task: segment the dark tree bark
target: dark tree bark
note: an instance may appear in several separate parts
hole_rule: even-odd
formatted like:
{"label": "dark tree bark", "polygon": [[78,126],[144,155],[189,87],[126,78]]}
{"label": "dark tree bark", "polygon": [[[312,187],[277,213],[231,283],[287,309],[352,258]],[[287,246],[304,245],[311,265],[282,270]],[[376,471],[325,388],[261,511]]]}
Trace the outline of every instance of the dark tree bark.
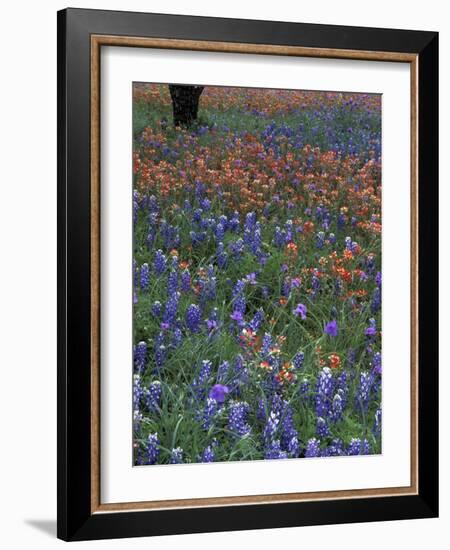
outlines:
{"label": "dark tree bark", "polygon": [[173,119],[174,125],[189,128],[196,119],[198,114],[199,100],[201,94],[204,88],[203,86],[185,85],[169,85],[169,88],[172,101],[173,111]]}

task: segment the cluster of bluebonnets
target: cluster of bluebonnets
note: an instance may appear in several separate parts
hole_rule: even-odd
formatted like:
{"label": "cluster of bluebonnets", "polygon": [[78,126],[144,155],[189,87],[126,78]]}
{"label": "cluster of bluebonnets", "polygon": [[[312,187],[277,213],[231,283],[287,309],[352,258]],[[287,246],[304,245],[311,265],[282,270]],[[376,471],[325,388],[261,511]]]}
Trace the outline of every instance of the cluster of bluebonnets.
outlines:
{"label": "cluster of bluebonnets", "polygon": [[153,112],[149,125],[135,128],[133,221],[134,225],[134,370],[133,379],[134,465],[369,455],[381,452],[381,236],[380,101],[378,96],[214,88],[206,88],[201,101],[200,121],[191,129],[174,129],[168,122],[170,103],[164,86],[141,85],[135,89],[135,113]]}

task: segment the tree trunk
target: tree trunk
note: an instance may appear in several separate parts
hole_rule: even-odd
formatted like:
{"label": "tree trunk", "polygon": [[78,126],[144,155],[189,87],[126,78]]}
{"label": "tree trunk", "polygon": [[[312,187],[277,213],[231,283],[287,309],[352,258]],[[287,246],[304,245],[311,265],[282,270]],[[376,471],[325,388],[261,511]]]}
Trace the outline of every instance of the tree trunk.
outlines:
{"label": "tree trunk", "polygon": [[203,86],[183,85],[169,85],[169,88],[172,101],[173,111],[173,118],[174,126],[182,126],[188,129],[197,118],[200,96],[204,88]]}

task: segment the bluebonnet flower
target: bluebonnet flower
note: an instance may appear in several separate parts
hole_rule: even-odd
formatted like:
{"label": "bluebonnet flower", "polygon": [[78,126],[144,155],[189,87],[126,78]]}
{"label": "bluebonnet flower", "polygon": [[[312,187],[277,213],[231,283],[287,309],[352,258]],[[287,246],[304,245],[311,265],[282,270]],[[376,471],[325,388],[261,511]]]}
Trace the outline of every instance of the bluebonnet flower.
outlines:
{"label": "bluebonnet flower", "polygon": [[378,375],[381,375],[382,371],[382,356],[380,352],[374,352],[372,361],[373,367],[373,372]]}
{"label": "bluebonnet flower", "polygon": [[176,269],[172,269],[169,273],[167,280],[167,292],[169,297],[173,295],[178,289],[178,270]]}
{"label": "bluebonnet flower", "polygon": [[315,298],[317,295],[321,287],[320,279],[318,274],[318,270],[314,268],[311,278],[312,297]]}
{"label": "bluebonnet flower", "polygon": [[284,401],[282,406],[283,406],[280,429],[281,433],[281,442],[282,448],[288,452],[290,456],[295,458],[299,456],[300,451],[300,447],[298,439],[298,433],[294,425],[293,412],[292,408],[288,402]]}
{"label": "bluebonnet flower", "polygon": [[212,425],[214,418],[217,413],[218,409],[218,402],[213,398],[210,397],[206,399],[206,404],[203,409],[202,414],[200,419],[203,430],[208,430]]}
{"label": "bluebonnet flower", "polygon": [[208,445],[204,450],[200,458],[200,462],[205,463],[210,463],[214,462],[215,457],[215,453],[214,449],[212,445]]}
{"label": "bluebonnet flower", "polygon": [[298,436],[294,435],[293,435],[291,439],[288,441],[286,449],[290,458],[298,458],[300,454],[301,450],[300,444],[298,438]]}
{"label": "bluebonnet flower", "polygon": [[263,435],[264,441],[266,446],[270,445],[273,441],[277,433],[280,422],[280,414],[276,410],[272,410],[267,418],[265,426],[263,431]]}
{"label": "bluebonnet flower", "polygon": [[310,396],[310,392],[311,388],[310,383],[307,379],[303,379],[300,384],[299,387],[299,394],[304,398],[308,399]]}
{"label": "bluebonnet flower", "polygon": [[339,422],[342,418],[345,402],[343,398],[343,390],[340,388],[333,398],[331,408],[329,412],[329,417],[332,422]]}
{"label": "bluebonnet flower", "polygon": [[296,316],[300,316],[301,319],[304,320],[306,319],[307,313],[307,307],[303,304],[299,303],[295,308],[292,313]]}
{"label": "bluebonnet flower", "polygon": [[199,399],[203,398],[206,392],[205,387],[207,384],[212,372],[212,365],[211,361],[207,360],[203,360],[197,377],[193,380],[192,387],[196,396]]}
{"label": "bluebonnet flower", "polygon": [[142,373],[145,369],[146,362],[147,356],[147,346],[146,342],[142,341],[135,346],[134,351],[134,360],[135,368],[138,373]]}
{"label": "bluebonnet flower", "polygon": [[376,274],[375,278],[375,282],[378,287],[381,288],[382,284],[382,273],[378,271]]}
{"label": "bluebonnet flower", "polygon": [[170,326],[176,318],[180,296],[181,296],[179,292],[175,292],[174,294],[169,297],[166,303],[165,309],[163,317],[163,322],[168,324]]}
{"label": "bluebonnet flower", "polygon": [[273,345],[273,339],[270,333],[265,333],[262,340],[261,348],[261,352],[263,356],[268,356]]}
{"label": "bluebonnet flower", "polygon": [[381,295],[381,291],[379,287],[376,287],[373,292],[371,304],[371,309],[373,313],[375,313],[381,309],[381,304],[382,300]]}
{"label": "bluebonnet flower", "polygon": [[316,412],[317,416],[322,417],[326,417],[330,409],[331,403],[331,396],[333,392],[334,382],[332,373],[330,367],[324,367],[320,373],[318,377],[316,391]]}
{"label": "bluebonnet flower", "polygon": [[209,398],[211,398],[215,400],[219,403],[223,403],[225,400],[225,396],[229,393],[229,389],[226,385],[220,384],[216,384],[210,389],[209,394]]}
{"label": "bluebonnet flower", "polygon": [[244,437],[250,433],[251,429],[247,421],[248,414],[250,409],[248,403],[244,402],[233,402],[229,404],[229,409],[228,426],[229,430],[239,437]]}
{"label": "bluebonnet flower", "polygon": [[161,249],[160,249],[156,251],[153,266],[155,271],[157,275],[162,275],[166,270],[167,265],[167,261],[166,257]]}
{"label": "bluebonnet flower", "polygon": [[239,238],[238,240],[229,244],[229,250],[230,252],[233,256],[235,260],[239,260],[244,251],[244,242],[243,240]]}
{"label": "bluebonnet flower", "polygon": [[201,319],[201,310],[199,306],[195,304],[190,304],[187,309],[185,317],[187,326],[191,332],[195,333],[199,331],[199,327]]}
{"label": "bluebonnet flower", "polygon": [[284,246],[285,242],[285,232],[281,230],[281,228],[277,226],[276,225],[274,235],[273,242],[275,246],[280,247]]}
{"label": "bluebonnet flower", "polygon": [[262,308],[259,308],[256,312],[253,318],[249,323],[249,328],[255,332],[257,332],[260,328],[264,320],[264,312]]}
{"label": "bluebonnet flower", "polygon": [[162,305],[160,301],[156,301],[151,305],[150,310],[151,314],[155,317],[160,317],[162,312]]}
{"label": "bluebonnet flower", "polygon": [[266,406],[264,398],[260,398],[257,403],[256,411],[256,415],[257,419],[261,422],[265,422],[266,418]]}
{"label": "bluebonnet flower", "polygon": [[364,454],[369,454],[365,452],[367,449],[367,445],[363,444],[359,438],[352,438],[349,445],[347,449],[347,454],[348,456],[352,456]]}
{"label": "bluebonnet flower", "polygon": [[183,463],[183,450],[181,447],[177,447],[172,449],[171,454],[169,461],[170,464],[178,464]]}
{"label": "bluebonnet flower", "polygon": [[137,191],[135,190],[133,193],[133,223],[136,223],[138,214],[139,206],[139,196]]}
{"label": "bluebonnet flower", "polygon": [[150,276],[149,275],[149,267],[147,263],[145,263],[141,266],[140,273],[140,284],[141,288],[143,291],[147,291],[149,287]]}
{"label": "bluebonnet flower", "polygon": [[135,432],[139,432],[140,430],[143,419],[143,415],[139,410],[135,409],[133,411],[133,429]]}
{"label": "bluebonnet flower", "polygon": [[280,445],[280,441],[278,440],[272,440],[266,448],[264,458],[267,459],[284,459],[288,458],[288,456],[287,452],[282,450]]}
{"label": "bluebonnet flower", "polygon": [[225,228],[223,224],[222,223],[218,223],[216,226],[215,231],[215,236],[216,240],[218,243],[223,242],[223,241],[225,234]]}
{"label": "bluebonnet flower", "polygon": [[182,271],[181,276],[181,291],[184,292],[189,292],[191,289],[191,277],[188,269],[186,269]]}
{"label": "bluebonnet flower", "polygon": [[254,231],[252,240],[250,244],[250,248],[252,253],[257,257],[260,253],[262,244],[262,240],[261,229],[259,226],[259,221],[257,226]]}
{"label": "bluebonnet flower", "polygon": [[173,334],[171,345],[176,348],[177,347],[181,344],[183,338],[183,334],[180,328],[179,327],[175,327]]}
{"label": "bluebonnet flower", "polygon": [[232,216],[228,223],[230,231],[235,232],[237,232],[239,228],[240,223],[239,214],[237,211],[235,211]]}
{"label": "bluebonnet flower", "polygon": [[322,456],[326,456],[330,457],[337,456],[341,456],[345,455],[345,450],[344,445],[341,439],[337,438],[336,438],[332,440],[332,442],[322,451]]}
{"label": "bluebonnet flower", "polygon": [[319,457],[320,455],[320,441],[315,438],[312,438],[308,440],[305,452],[305,458]]}
{"label": "bluebonnet flower", "polygon": [[316,427],[316,433],[318,437],[322,439],[328,437],[330,434],[328,426],[324,418],[320,417],[317,418]]}
{"label": "bluebonnet flower", "polygon": [[200,202],[200,207],[201,207],[203,211],[209,211],[211,207],[211,202],[209,199],[205,198],[203,198]]}
{"label": "bluebonnet flower", "polygon": [[217,250],[216,254],[217,260],[217,264],[220,269],[224,269],[226,267],[228,259],[228,255],[224,248],[224,246],[223,242],[219,242],[217,246]]}
{"label": "bluebonnet flower", "polygon": [[322,231],[321,231],[317,233],[316,238],[316,246],[318,249],[322,249],[325,243],[325,233]]}
{"label": "bluebonnet flower", "polygon": [[163,331],[160,331],[157,335],[154,340],[154,358],[157,371],[164,365],[167,355],[167,349],[165,345],[165,336]]}
{"label": "bluebonnet flower", "polygon": [[159,212],[158,200],[157,199],[155,195],[151,195],[148,199],[148,208],[150,213],[155,214]]}
{"label": "bluebonnet flower", "polygon": [[235,285],[233,289],[232,295],[233,299],[232,304],[233,302],[233,310],[240,313],[245,314],[246,306],[246,300],[244,294],[245,282],[241,280],[238,280]]}
{"label": "bluebonnet flower", "polygon": [[290,219],[288,219],[285,223],[285,242],[288,243],[292,241],[293,239],[293,221]]}
{"label": "bluebonnet flower", "polygon": [[326,324],[324,329],[324,333],[330,336],[335,337],[338,335],[338,325],[336,320],[332,320]]}
{"label": "bluebonnet flower", "polygon": [[355,395],[355,407],[363,412],[367,410],[370,398],[370,394],[371,388],[373,382],[373,378],[370,373],[363,371],[360,374],[359,385],[357,391]]}
{"label": "bluebonnet flower", "polygon": [[160,407],[160,403],[162,392],[162,387],[160,381],[155,381],[150,383],[146,396],[146,403],[147,407],[150,412],[155,411],[159,411]]}
{"label": "bluebonnet flower", "polygon": [[292,360],[292,363],[295,369],[298,370],[302,368],[304,361],[304,353],[301,351],[300,351],[296,353]]}
{"label": "bluebonnet flower", "polygon": [[140,375],[136,373],[133,377],[133,409],[137,411],[140,407],[141,401],[143,399],[144,395],[144,389],[142,385],[142,380]]}
{"label": "bluebonnet flower", "polygon": [[167,349],[165,345],[164,344],[160,344],[155,346],[154,357],[155,361],[156,369],[159,370],[163,367],[167,358]]}
{"label": "bluebonnet flower", "polygon": [[245,225],[245,229],[249,229],[249,230],[253,229],[254,226],[256,222],[256,213],[254,212],[250,212],[246,214]]}
{"label": "bluebonnet flower", "polygon": [[373,275],[375,271],[375,257],[373,254],[369,254],[366,259],[366,269],[369,274]]}
{"label": "bluebonnet flower", "polygon": [[145,452],[146,456],[146,461],[145,459],[146,464],[152,465],[156,463],[159,457],[160,453],[160,442],[157,433],[153,433],[148,435]]}

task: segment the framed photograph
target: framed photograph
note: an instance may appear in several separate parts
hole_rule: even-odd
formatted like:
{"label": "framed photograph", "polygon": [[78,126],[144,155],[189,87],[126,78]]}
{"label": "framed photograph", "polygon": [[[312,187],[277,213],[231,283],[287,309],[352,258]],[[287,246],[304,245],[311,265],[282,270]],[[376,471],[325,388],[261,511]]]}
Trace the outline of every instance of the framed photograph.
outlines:
{"label": "framed photograph", "polygon": [[438,34],[430,32],[72,9],[58,12],[58,331],[58,535],[64,541],[433,517],[438,515],[438,268]]}

